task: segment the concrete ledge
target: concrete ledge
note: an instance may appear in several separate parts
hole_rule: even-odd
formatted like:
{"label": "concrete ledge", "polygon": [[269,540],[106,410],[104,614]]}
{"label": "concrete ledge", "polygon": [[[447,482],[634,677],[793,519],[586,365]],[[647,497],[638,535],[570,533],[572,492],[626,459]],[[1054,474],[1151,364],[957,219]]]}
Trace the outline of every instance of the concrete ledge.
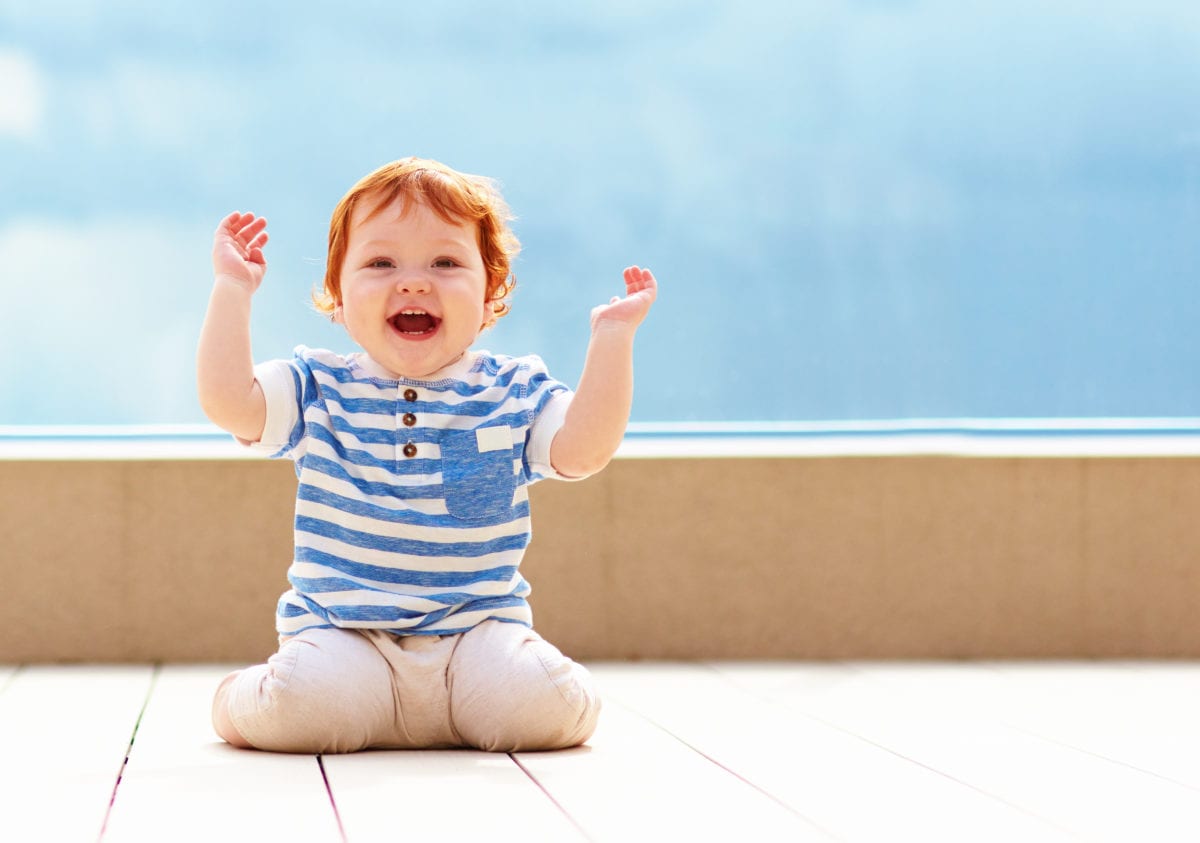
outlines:
{"label": "concrete ledge", "polygon": [[[536,627],[577,659],[687,658],[1200,657],[1200,456],[959,456],[877,455],[673,457],[626,456],[581,485],[544,482],[533,488],[534,539],[523,567],[532,584]],[[289,564],[295,476],[290,463],[212,457],[201,459],[0,459],[0,575],[6,599],[0,618],[0,661],[257,661],[274,651],[273,612]]]}

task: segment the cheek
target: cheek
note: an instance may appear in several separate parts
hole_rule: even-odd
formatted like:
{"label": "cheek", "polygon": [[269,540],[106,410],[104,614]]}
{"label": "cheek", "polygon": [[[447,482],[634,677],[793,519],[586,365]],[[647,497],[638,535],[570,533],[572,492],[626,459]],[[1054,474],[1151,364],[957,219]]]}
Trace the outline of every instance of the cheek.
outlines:
{"label": "cheek", "polygon": [[364,309],[361,296],[352,288],[342,289],[335,311],[337,315],[334,321],[347,327],[360,319]]}
{"label": "cheek", "polygon": [[338,304],[345,308],[353,310],[361,310],[368,297],[369,292],[366,286],[360,282],[350,281],[352,282],[342,284],[337,296]]}

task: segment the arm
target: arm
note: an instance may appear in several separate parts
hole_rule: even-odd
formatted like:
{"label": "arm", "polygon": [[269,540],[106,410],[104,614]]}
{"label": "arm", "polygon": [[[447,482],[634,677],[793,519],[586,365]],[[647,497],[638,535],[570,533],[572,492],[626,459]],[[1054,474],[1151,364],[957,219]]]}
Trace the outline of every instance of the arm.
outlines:
{"label": "arm", "polygon": [[235,212],[224,219],[215,233],[213,249],[214,284],[200,338],[197,359],[197,384],[201,407],[212,422],[245,441],[256,441],[261,437],[266,417],[266,403],[261,389],[254,377],[250,335],[251,297],[261,283],[266,267],[262,249],[268,238],[265,219]]}
{"label": "arm", "polygon": [[564,423],[551,444],[551,463],[558,472],[569,477],[581,477],[598,471],[606,465],[622,441],[631,409],[633,390],[633,344],[636,330],[647,314],[657,294],[657,283],[651,271],[634,266],[625,270],[626,298],[615,297],[607,304],[593,309],[591,316],[591,337],[580,382],[567,412]]}

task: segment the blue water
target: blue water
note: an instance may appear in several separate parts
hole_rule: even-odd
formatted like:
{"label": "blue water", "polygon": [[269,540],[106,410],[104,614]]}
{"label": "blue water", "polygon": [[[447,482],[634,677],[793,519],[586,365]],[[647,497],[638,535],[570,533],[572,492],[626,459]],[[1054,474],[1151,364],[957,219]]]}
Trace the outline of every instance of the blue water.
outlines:
{"label": "blue water", "polygon": [[479,343],[496,351],[540,353],[564,381],[579,377],[590,308],[616,292],[623,265],[649,264],[661,279],[661,297],[639,336],[635,421],[1066,417],[1197,417],[1200,407],[1200,5],[1189,2],[825,2],[339,3],[335,14],[301,2],[275,14],[228,3],[50,2],[0,6],[0,424],[201,422],[192,380],[194,348],[211,281],[208,253],[215,222],[232,208],[255,210],[271,219],[270,268],[253,317],[257,357],[283,356],[297,343],[349,349],[342,333],[307,308],[308,289],[321,278],[329,212],[349,184],[380,163],[414,153],[501,180],[524,245],[513,312]]}

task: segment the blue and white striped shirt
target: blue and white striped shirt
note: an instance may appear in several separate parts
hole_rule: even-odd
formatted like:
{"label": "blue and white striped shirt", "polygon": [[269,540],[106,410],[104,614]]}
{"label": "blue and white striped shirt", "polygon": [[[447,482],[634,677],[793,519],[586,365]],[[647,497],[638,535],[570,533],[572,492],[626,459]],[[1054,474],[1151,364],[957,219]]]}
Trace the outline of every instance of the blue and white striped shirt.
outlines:
{"label": "blue and white striped shirt", "polygon": [[549,463],[550,444],[563,422],[572,393],[564,384],[551,379],[539,357],[511,357],[471,351],[429,380],[394,379],[365,354],[343,355],[298,347],[293,360],[275,360],[254,369],[268,404],[263,437],[251,447],[294,460],[299,480],[295,520],[295,555],[287,577],[292,587],[279,599],[276,624],[281,636],[316,627],[387,629],[397,634],[450,634],[466,631],[488,618],[531,625],[530,588],[517,569],[531,537],[528,485],[544,477],[560,477]]}

